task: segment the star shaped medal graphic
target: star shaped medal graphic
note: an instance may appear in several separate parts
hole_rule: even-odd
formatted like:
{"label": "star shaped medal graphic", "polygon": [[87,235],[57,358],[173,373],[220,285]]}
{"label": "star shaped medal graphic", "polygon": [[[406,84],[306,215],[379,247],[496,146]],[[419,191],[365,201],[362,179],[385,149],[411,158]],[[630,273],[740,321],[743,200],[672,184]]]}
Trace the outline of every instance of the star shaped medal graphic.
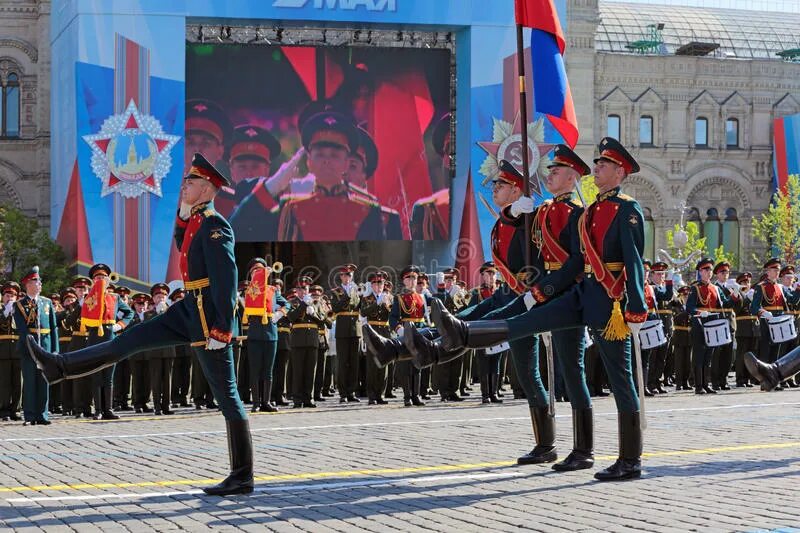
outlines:
{"label": "star shaped medal graphic", "polygon": [[113,193],[117,193],[126,198],[136,198],[146,192],[162,197],[161,182],[168,173],[172,163],[171,150],[181,137],[166,134],[157,118],[141,113],[132,99],[124,112],[108,117],[104,122],[99,133],[82,136],[92,150],[91,166],[94,173],[102,182],[101,198]]}

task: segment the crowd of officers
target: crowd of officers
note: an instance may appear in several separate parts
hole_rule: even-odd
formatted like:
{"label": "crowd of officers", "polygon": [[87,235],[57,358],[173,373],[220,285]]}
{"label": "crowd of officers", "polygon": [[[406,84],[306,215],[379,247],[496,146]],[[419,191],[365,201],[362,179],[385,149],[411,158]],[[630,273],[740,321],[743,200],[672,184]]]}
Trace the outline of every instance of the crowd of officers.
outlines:
{"label": "crowd of officers", "polygon": [[[367,355],[360,335],[363,323],[390,337],[410,318],[422,324],[429,321],[427,302],[435,296],[452,314],[490,297],[501,283],[493,262],[486,262],[480,269],[481,285],[468,290],[455,269],[445,269],[432,280],[415,266],[400,271],[400,289],[395,291],[386,271],[370,271],[361,285],[354,282],[357,266],[350,264],[337,268],[338,285],[328,291],[304,275],[288,291],[274,273],[268,280],[274,289],[269,320],[275,320],[277,336],[274,356],[255,347],[264,337],[257,321],[244,317],[248,279],[240,283],[239,318],[234,348],[239,394],[255,411],[275,411],[278,405],[311,408],[330,399],[345,403],[367,398],[369,405],[380,405],[401,395],[406,406],[420,405],[437,395],[443,402],[460,402],[478,390],[483,403],[501,403],[505,384],[510,384],[515,399],[526,397],[506,351],[471,350],[453,361],[420,370],[409,361],[399,361],[382,368]],[[744,354],[750,351],[768,364],[798,345],[798,339],[776,344],[769,333],[768,320],[786,314],[800,317],[800,287],[793,266],[782,266],[778,259],[769,260],[759,281],[746,271],[732,278],[730,263],[702,259],[696,266],[697,280],[687,286],[665,263],[645,261],[648,320],[661,320],[667,343],[642,353],[645,395],[667,394],[667,386],[706,395],[730,389],[729,374],[734,371],[736,388],[755,385],[744,365]],[[187,345],[138,353],[107,372],[51,385],[44,413],[40,396],[29,394],[31,406],[22,405],[26,422],[48,424],[49,414],[100,419],[118,419],[115,410],[170,415],[175,407],[217,408],[193,350]],[[111,272],[106,265],[94,265],[89,277],[77,276],[70,287],[41,301],[43,315],[52,305],[58,332],[29,326],[28,333],[55,335],[62,354],[100,340],[81,312],[93,284],[103,279],[117,303],[108,325],[108,335],[152,318],[185,296],[185,290],[157,282],[146,294],[107,282]],[[0,311],[0,421],[19,420],[24,381],[36,381],[34,368],[23,381],[19,322],[26,320],[22,301],[30,284],[41,283],[37,271],[33,279],[3,283]],[[608,383],[595,346],[590,345],[584,353],[587,383],[591,396],[607,396]],[[728,321],[734,342],[715,348],[708,348],[702,333],[705,321],[722,318]],[[569,400],[556,365],[555,394],[557,401]],[[788,377],[778,388],[799,386],[800,382]],[[541,358],[541,373],[546,376],[545,358]]]}

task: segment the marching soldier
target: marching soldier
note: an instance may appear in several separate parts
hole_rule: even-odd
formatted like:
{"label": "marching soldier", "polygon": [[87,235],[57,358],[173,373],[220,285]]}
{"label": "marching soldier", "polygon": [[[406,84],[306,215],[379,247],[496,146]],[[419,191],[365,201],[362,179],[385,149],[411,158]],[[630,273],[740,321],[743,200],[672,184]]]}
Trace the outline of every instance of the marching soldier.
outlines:
{"label": "marching soldier", "polygon": [[3,284],[0,290],[2,294],[2,307],[0,311],[0,420],[5,422],[11,420],[16,421],[20,420],[18,413],[21,391],[21,363],[18,345],[18,334],[14,318],[14,307],[20,292],[20,284],[11,281]]}
{"label": "marching soldier", "polygon": [[[143,352],[131,356],[132,393],[131,398],[136,413],[148,413],[153,412],[153,409],[147,405],[150,395],[151,384],[150,386],[149,353]],[[152,303],[152,297],[148,294],[142,293],[138,293],[133,295],[132,299],[134,315],[130,322],[129,327],[135,326],[153,318],[157,313],[153,310],[148,310],[148,306]]]}
{"label": "marching soldier", "polygon": [[[756,285],[751,306],[751,314],[759,317],[761,326],[760,350],[762,361],[773,364],[781,356],[782,343],[773,341],[769,328],[769,320],[788,313],[790,305],[797,305],[800,301],[800,288],[791,292],[778,281],[781,267],[780,259],[772,258],[763,265],[767,278]],[[783,382],[775,385],[774,390],[783,390]],[[788,375],[783,379],[788,379],[792,375]]]}
{"label": "marching soldier", "polygon": [[[291,351],[291,322],[286,315],[276,321],[277,329],[277,335],[276,356],[273,373],[272,403],[277,406],[285,406],[289,405],[285,398],[287,387],[286,373]],[[284,282],[279,279],[275,279],[273,283],[276,289],[276,294],[283,294]]]}
{"label": "marching soldier", "polygon": [[[173,366],[171,396],[172,404],[173,407],[189,407],[188,399],[191,380],[191,351],[190,346],[184,344],[175,346],[175,357]],[[185,292],[182,287],[178,287],[170,294],[168,298],[172,305],[185,298]]]}
{"label": "marching soldier", "polygon": [[[172,369],[175,356],[175,348],[171,346],[157,348],[147,352],[150,387],[152,395],[154,415],[170,415],[174,413],[170,408],[171,402],[170,398]],[[151,287],[150,292],[155,314],[150,319],[154,318],[167,312],[169,305],[167,299],[170,289],[165,283],[156,283]]]}
{"label": "marching soldier", "polygon": [[750,375],[745,367],[744,358],[747,352],[758,353],[758,345],[761,333],[759,318],[751,313],[752,300],[755,292],[751,287],[752,276],[751,272],[745,272],[736,277],[736,281],[740,286],[739,291],[742,296],[735,304],[734,309],[737,323],[736,334],[736,351],[735,362],[736,388],[752,387]]}
{"label": "marching soldier", "polygon": [[312,279],[306,276],[301,276],[297,281],[294,298],[288,303],[292,306],[287,315],[292,324],[292,335],[291,339],[292,353],[292,392],[293,408],[303,407],[312,408],[317,407],[312,399],[319,342],[319,326],[324,324],[326,317],[321,315],[321,307],[314,304],[313,300],[308,291]]}
{"label": "marching soldier", "polygon": [[278,334],[277,324],[288,312],[288,303],[276,288],[268,282],[272,269],[263,258],[258,257],[251,260],[248,265],[248,283],[244,298],[244,315],[242,325],[247,325],[247,344],[250,385],[253,397],[252,412],[262,411],[273,412],[278,410],[270,402],[272,394],[273,376],[273,369],[277,351]]}
{"label": "marching soldier", "polygon": [[360,298],[357,287],[353,281],[353,274],[357,267],[352,264],[346,264],[339,268],[337,272],[340,284],[331,291],[331,307],[335,315],[335,337],[337,360],[336,376],[340,399],[340,403],[349,402],[360,402],[356,396],[359,349],[359,344],[362,333],[362,328],[359,319]]}
{"label": "marching soldier", "polygon": [[[642,437],[638,397],[632,380],[631,349],[631,335],[636,336],[647,316],[647,310],[644,302],[642,252],[644,246],[643,215],[638,203],[632,198],[620,193],[620,186],[627,176],[639,171],[639,165],[617,140],[606,137],[599,144],[600,155],[595,161],[594,176],[599,192],[596,201],[585,210],[578,222],[579,238],[585,261],[584,280],[563,295],[536,306],[521,314],[505,320],[483,320],[462,322],[452,318],[440,321],[438,327],[447,348],[483,348],[503,342],[530,338],[537,333],[588,325],[603,358],[617,406],[620,448],[619,458],[612,466],[594,475],[600,481],[633,479],[641,476]],[[588,468],[593,460],[588,429],[576,433],[576,446],[563,469]],[[534,298],[556,293],[555,286],[534,287],[531,292]],[[549,450],[542,450],[546,461],[555,459],[554,446],[548,446]],[[557,346],[557,353],[578,353],[577,361],[580,368],[582,349],[566,351]],[[570,380],[577,390],[578,380]],[[546,444],[552,444],[551,433]]]}
{"label": "marching soldier", "polygon": [[[20,284],[25,293],[14,304],[14,320],[20,339],[26,339],[30,336],[29,342],[34,342],[43,349],[55,351],[59,351],[58,330],[54,307],[50,299],[41,296],[42,283],[38,265],[34,266],[21,280]],[[23,381],[22,402],[25,425],[51,425],[48,415],[48,383],[25,347],[25,342],[19,341],[17,347],[20,354]]]}
{"label": "marching soldier", "polygon": [[[734,343],[730,343],[715,350],[711,372],[712,390],[731,390],[726,380],[734,361]],[[736,281],[730,278],[730,264],[726,261],[721,261],[715,265],[713,272],[715,277],[714,284],[730,299],[734,299],[734,304],[741,299]],[[737,327],[736,315],[733,308],[724,308],[721,313],[730,321],[731,335],[735,338]],[[735,291],[736,298],[731,297]]]}
{"label": "marching soldier", "polygon": [[729,298],[718,286],[711,282],[712,272],[714,264],[711,259],[705,258],[697,262],[696,269],[699,273],[699,281],[693,285],[687,300],[686,309],[691,318],[690,323],[690,330],[692,341],[692,353],[694,372],[694,380],[695,394],[716,394],[715,390],[708,385],[711,379],[710,367],[715,349],[707,346],[704,334],[704,322],[715,314],[721,314],[723,308],[732,308],[737,297],[733,294],[734,299]]}
{"label": "marching soldier", "polygon": [[[393,302],[393,296],[384,290],[384,284],[388,276],[385,272],[377,271],[369,274],[368,278],[369,288],[367,293],[361,297],[360,312],[370,326],[379,334],[385,337],[390,337],[389,316]],[[382,397],[386,387],[387,367],[379,367],[371,357],[366,359],[366,380],[368,401],[369,405],[384,404],[389,403]]]}
{"label": "marching soldier", "polygon": [[676,390],[691,390],[689,383],[689,379],[691,374],[692,356],[692,342],[690,334],[690,321],[691,317],[685,307],[687,299],[691,289],[687,284],[678,288],[678,297],[673,308],[673,313],[674,320],[672,345],[674,356]]}

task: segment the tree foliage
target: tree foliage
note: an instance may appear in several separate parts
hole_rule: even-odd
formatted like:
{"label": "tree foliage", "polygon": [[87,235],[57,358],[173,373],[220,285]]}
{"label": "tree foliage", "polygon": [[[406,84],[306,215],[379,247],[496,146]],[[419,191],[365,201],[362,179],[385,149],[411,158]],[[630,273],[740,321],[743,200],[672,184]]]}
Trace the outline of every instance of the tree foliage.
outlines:
{"label": "tree foliage", "polygon": [[69,284],[70,277],[64,253],[60,246],[51,239],[46,229],[38,226],[36,220],[25,215],[21,210],[11,207],[0,207],[0,278],[17,281],[34,265],[38,265],[42,274],[44,295],[59,291]]}
{"label": "tree foliage", "polygon": [[800,175],[789,175],[786,191],[778,191],[767,211],[758,217],[753,217],[752,221],[754,238],[762,243],[763,247],[760,254],[754,254],[753,258],[758,264],[762,264],[772,257],[778,257],[786,264],[794,264],[800,256],[800,230],[797,225],[800,221]]}

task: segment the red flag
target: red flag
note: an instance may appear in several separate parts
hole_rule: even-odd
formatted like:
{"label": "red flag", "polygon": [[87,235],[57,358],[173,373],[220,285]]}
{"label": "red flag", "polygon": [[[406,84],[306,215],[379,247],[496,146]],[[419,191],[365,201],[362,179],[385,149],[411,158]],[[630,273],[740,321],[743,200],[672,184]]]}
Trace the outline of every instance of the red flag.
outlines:
{"label": "red flag", "polygon": [[515,0],[515,4],[516,20],[517,24],[530,28],[544,31],[553,35],[557,40],[560,52],[563,54],[565,49],[565,41],[558,14],[552,0]]}
{"label": "red flag", "polygon": [[470,173],[468,177],[458,243],[456,251],[456,261],[455,268],[459,270],[459,278],[464,280],[472,286],[480,285],[480,268],[483,263],[483,248],[475,198]]}

